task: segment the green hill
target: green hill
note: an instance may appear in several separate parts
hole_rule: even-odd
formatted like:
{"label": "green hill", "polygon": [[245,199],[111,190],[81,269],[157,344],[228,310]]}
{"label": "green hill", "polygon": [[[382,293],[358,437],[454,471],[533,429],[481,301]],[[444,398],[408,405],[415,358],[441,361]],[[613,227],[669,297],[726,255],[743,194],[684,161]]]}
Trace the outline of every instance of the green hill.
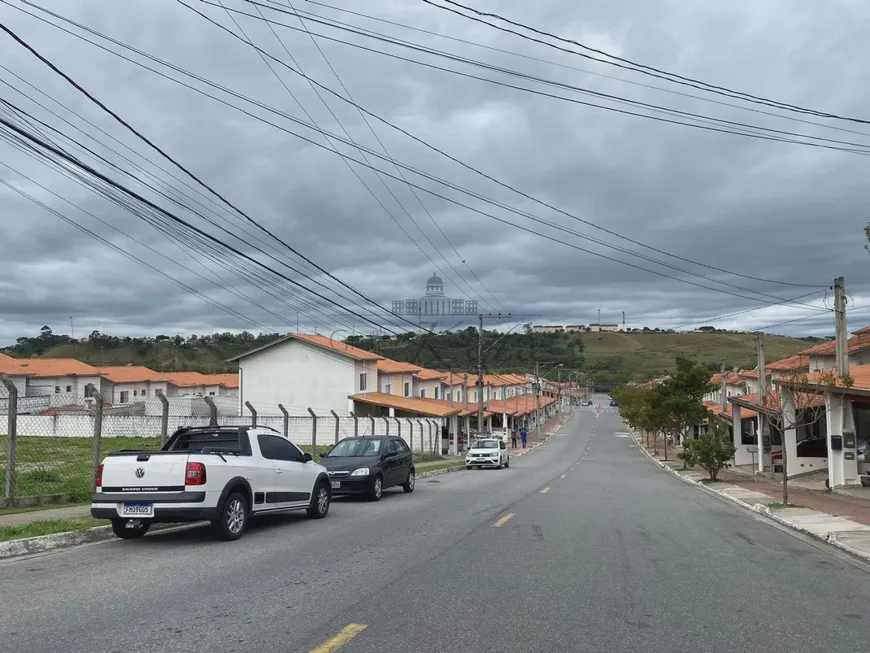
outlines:
{"label": "green hill", "polygon": [[[486,332],[484,346],[487,372],[533,372],[537,361],[543,372],[560,363],[565,370],[581,370],[591,375],[601,387],[634,379],[652,378],[672,370],[676,356],[695,356],[714,370],[723,359],[728,367],[751,368],[755,366],[755,339],[753,334],[724,332],[677,333],[647,331],[619,333],[546,334]],[[238,368],[224,360],[278,338],[280,334],[222,333],[188,337],[159,335],[154,338],[117,337],[93,332],[86,341],[73,342],[69,336],[55,334],[44,328],[40,336],[19,338],[16,345],[3,352],[11,356],[72,357],[94,365],[123,365],[129,363],[144,365],[159,371],[198,371],[208,373],[231,372]],[[407,333],[391,339],[350,338],[352,344],[394,359],[445,370],[476,372],[478,341],[476,329],[470,328],[462,331],[432,335]],[[816,343],[821,339],[767,335],[765,339],[767,361],[783,358]]]}

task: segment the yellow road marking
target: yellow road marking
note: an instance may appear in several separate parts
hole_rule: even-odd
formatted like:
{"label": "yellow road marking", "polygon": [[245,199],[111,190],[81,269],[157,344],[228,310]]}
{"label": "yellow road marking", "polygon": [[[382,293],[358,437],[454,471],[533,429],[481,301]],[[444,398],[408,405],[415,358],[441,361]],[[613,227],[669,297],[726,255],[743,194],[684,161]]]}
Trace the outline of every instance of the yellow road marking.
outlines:
{"label": "yellow road marking", "polygon": [[309,653],[332,653],[342,646],[348,643],[368,626],[364,624],[349,624],[336,635],[328,640],[324,642]]}
{"label": "yellow road marking", "polygon": [[500,527],[502,526],[513,517],[515,516],[515,513],[508,513],[502,517],[493,524],[493,527]]}
{"label": "yellow road marking", "polygon": [[550,488],[551,487],[545,487],[545,488],[541,490],[541,494],[545,494],[549,492]]}
{"label": "yellow road marking", "polygon": [[563,474],[562,473],[561,478],[566,478],[567,474]]}

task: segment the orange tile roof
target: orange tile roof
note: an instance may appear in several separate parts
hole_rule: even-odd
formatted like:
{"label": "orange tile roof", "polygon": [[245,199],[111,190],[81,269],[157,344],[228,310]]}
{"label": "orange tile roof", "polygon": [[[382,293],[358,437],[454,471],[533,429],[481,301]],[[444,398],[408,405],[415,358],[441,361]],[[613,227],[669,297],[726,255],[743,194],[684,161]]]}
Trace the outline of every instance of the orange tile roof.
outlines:
{"label": "orange tile roof", "polygon": [[[865,390],[870,391],[870,364],[866,365],[856,365],[850,366],[849,375],[853,382],[852,388],[859,390]],[[805,378],[801,378],[800,382],[818,386],[826,386],[831,385],[836,373],[836,369],[832,369],[821,372],[815,372],[807,374]],[[844,387],[842,380],[837,379],[837,385],[840,389]]]}
{"label": "orange tile roof", "polygon": [[417,378],[424,381],[440,379],[443,372],[436,370],[423,368],[415,374]]}
{"label": "orange tile roof", "polygon": [[301,340],[348,355],[359,360],[380,360],[385,358],[375,353],[367,351],[347,344],[339,340],[335,340],[323,335],[315,334],[302,334],[296,333],[292,337]]}
{"label": "orange tile roof", "polygon": [[726,384],[731,385],[742,385],[742,380],[740,376],[737,372],[731,372],[726,373]]}
{"label": "orange tile roof", "polygon": [[[467,380],[470,385],[473,378],[469,373],[454,372],[452,375],[452,381],[453,385],[462,385],[464,380]],[[449,385],[451,381],[451,374],[442,372],[440,377],[442,382]]]}
{"label": "orange tile roof", "polygon": [[169,372],[167,373],[158,373],[158,380],[167,381],[179,387],[194,387],[208,384],[207,376],[196,372]]}
{"label": "orange tile roof", "polygon": [[162,380],[159,373],[143,366],[97,366],[96,368],[102,376],[115,383],[131,383]]}
{"label": "orange tile roof", "polygon": [[[847,340],[847,352],[853,353],[864,349],[870,347],[870,331],[866,331],[862,329]],[[835,355],[836,351],[836,342],[833,340],[815,346],[801,352],[800,355]]]}
{"label": "orange tile roof", "polygon": [[787,370],[796,370],[809,367],[809,361],[808,356],[802,355],[795,355],[793,356],[766,364],[766,370],[776,370],[780,371]]}
{"label": "orange tile roof", "polygon": [[44,358],[42,359],[20,359],[19,366],[25,373],[29,373],[36,377],[90,376],[100,376],[99,370],[92,366],[74,359],[68,359],[58,358],[56,359]]}
{"label": "orange tile roof", "polygon": [[[755,411],[741,406],[741,419],[749,419],[757,417],[758,413]],[[718,404],[713,406],[708,407],[709,412],[714,415],[723,415],[723,410],[721,405]],[[729,402],[724,412],[724,416],[730,419],[733,419],[733,407]]]}
{"label": "orange tile roof", "polygon": [[[778,392],[768,392],[765,396],[765,406],[761,405],[759,394],[744,395],[728,399],[735,402],[749,404],[759,409],[765,408],[777,412],[781,412],[781,394]],[[796,403],[799,407],[804,408],[819,407],[825,404],[824,396],[809,393],[795,392]]]}
{"label": "orange tile roof", "polygon": [[[468,409],[464,409],[457,415],[460,417],[464,417],[471,416],[473,417],[478,415],[478,407],[474,406],[474,407],[470,406]],[[495,413],[494,412],[484,409],[484,418],[491,416]]]}
{"label": "orange tile roof", "polygon": [[206,377],[208,385],[221,385],[227,388],[239,388],[239,373],[228,373],[226,374],[212,374],[202,375]]}
{"label": "orange tile roof", "polygon": [[716,373],[711,376],[710,381],[711,384],[718,385],[721,383],[721,375],[720,373]]}
{"label": "orange tile roof", "polygon": [[750,370],[744,370],[739,374],[744,378],[760,378],[759,371],[757,368]]}
{"label": "orange tile roof", "polygon": [[438,417],[445,417],[457,414],[465,407],[458,402],[452,404],[448,401],[417,397],[403,397],[381,393],[362,393],[348,396],[352,401],[380,406],[422,415]]}
{"label": "orange tile roof", "polygon": [[22,369],[20,364],[24,359],[16,359],[0,354],[0,374],[13,375],[17,375],[34,374],[31,372],[26,372]]}
{"label": "orange tile roof", "polygon": [[862,328],[852,332],[853,335],[857,335],[870,334],[870,326],[866,326]]}
{"label": "orange tile roof", "polygon": [[387,374],[404,374],[417,372],[423,369],[419,366],[410,363],[397,361],[388,358],[384,358],[377,361],[377,367],[378,371]]}

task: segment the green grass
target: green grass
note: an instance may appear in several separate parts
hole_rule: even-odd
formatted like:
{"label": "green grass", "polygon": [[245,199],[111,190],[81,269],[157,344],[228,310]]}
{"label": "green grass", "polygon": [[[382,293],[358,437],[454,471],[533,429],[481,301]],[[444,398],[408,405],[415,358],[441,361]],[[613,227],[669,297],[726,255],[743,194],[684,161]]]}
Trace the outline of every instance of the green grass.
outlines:
{"label": "green grass", "polygon": [[465,462],[445,462],[445,463],[434,465],[422,467],[419,471],[419,473],[427,473],[429,472],[458,467],[463,467]]}
{"label": "green grass", "polygon": [[65,532],[86,530],[98,526],[108,525],[109,521],[96,519],[89,517],[83,517],[74,519],[37,521],[26,524],[10,526],[0,526],[0,542]]}
{"label": "green grass", "polygon": [[[16,497],[30,496],[68,494],[72,503],[81,503],[89,500],[92,494],[91,478],[92,470],[93,440],[88,438],[36,437],[24,436],[17,439],[16,468]],[[160,445],[158,438],[121,437],[117,438],[103,438],[101,442],[101,458],[109,453],[125,449],[146,450],[158,450]],[[7,437],[0,437],[0,466],[6,466]],[[5,483],[5,472],[0,472],[0,482]]]}
{"label": "green grass", "polygon": [[427,453],[414,453],[413,458],[415,463],[426,463],[428,462],[444,460],[443,456],[437,454],[431,453],[425,452]]}

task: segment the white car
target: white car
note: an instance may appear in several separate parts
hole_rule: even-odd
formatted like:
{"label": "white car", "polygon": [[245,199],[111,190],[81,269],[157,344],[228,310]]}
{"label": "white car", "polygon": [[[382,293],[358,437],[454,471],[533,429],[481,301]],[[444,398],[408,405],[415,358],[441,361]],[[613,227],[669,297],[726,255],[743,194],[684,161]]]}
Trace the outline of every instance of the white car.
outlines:
{"label": "white car", "polygon": [[500,469],[503,467],[508,468],[510,464],[510,455],[505,444],[501,439],[493,437],[494,438],[481,438],[473,441],[471,447],[466,455],[466,469],[486,467],[493,467]]}
{"label": "white car", "polygon": [[210,521],[219,537],[226,540],[239,539],[246,529],[251,516],[266,513],[306,510],[311,518],[324,518],[328,513],[332,497],[330,480],[326,470],[277,431],[262,427],[213,427],[185,427],[175,432],[160,451],[122,451],[109,454],[99,467],[91,510],[92,517],[111,520],[114,534],[123,539],[143,537],[152,523]]}

